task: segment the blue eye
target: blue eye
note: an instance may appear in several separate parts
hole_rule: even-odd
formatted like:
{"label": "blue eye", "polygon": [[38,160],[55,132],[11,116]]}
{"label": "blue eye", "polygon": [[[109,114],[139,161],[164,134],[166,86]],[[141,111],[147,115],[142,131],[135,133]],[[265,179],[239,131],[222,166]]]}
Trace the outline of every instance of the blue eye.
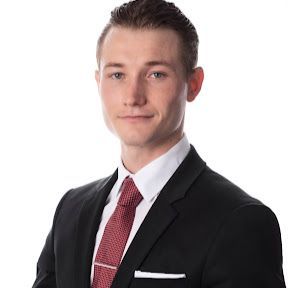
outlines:
{"label": "blue eye", "polygon": [[113,79],[119,80],[123,78],[123,73],[117,72],[115,73],[113,73],[111,77]]}
{"label": "blue eye", "polygon": [[152,77],[157,79],[165,77],[165,74],[160,72],[153,72],[152,75]]}

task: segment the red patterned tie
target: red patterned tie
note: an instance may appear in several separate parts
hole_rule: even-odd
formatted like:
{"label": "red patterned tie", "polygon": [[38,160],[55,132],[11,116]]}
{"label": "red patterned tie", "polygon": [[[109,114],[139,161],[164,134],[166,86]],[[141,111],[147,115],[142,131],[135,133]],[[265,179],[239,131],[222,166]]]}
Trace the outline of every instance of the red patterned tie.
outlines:
{"label": "red patterned tie", "polygon": [[136,207],[142,201],[142,196],[131,178],[126,178],[123,182],[122,187],[122,191],[116,207],[112,215],[106,225],[94,262],[94,276],[92,286],[92,288],[106,288],[110,287],[119,266],[127,240],[131,230],[134,219]]}

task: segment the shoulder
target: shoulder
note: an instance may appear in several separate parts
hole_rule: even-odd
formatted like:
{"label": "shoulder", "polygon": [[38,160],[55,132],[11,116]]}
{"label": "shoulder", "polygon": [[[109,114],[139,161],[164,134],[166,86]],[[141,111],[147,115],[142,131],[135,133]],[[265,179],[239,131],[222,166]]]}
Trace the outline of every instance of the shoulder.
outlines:
{"label": "shoulder", "polygon": [[261,275],[268,274],[261,278],[255,277],[256,284],[252,287],[266,287],[268,282],[277,283],[277,271],[281,271],[282,255],[280,228],[276,217],[272,210],[261,202],[244,191],[239,187],[221,175],[207,167],[206,167],[195,182],[195,192],[203,205],[201,205],[201,210],[204,226],[211,231],[203,279],[209,283],[209,281],[230,281],[231,283],[239,281],[240,273],[243,281],[239,287],[244,287],[254,274]]}
{"label": "shoulder", "polygon": [[85,200],[96,195],[109,183],[109,181],[114,183],[113,179],[114,177],[116,181],[116,179],[114,174],[104,178],[99,179],[90,183],[86,184],[76,188],[71,189],[71,190],[66,193],[66,200],[77,201]]}
{"label": "shoulder", "polygon": [[191,212],[198,215],[197,218],[201,223],[201,225],[211,232],[211,239],[215,238],[223,227],[230,227],[229,223],[235,227],[239,226],[241,223],[245,226],[246,221],[251,221],[251,226],[253,221],[261,226],[269,218],[275,225],[277,222],[276,218],[272,211],[259,200],[250,195],[238,186],[233,183],[223,176],[207,167],[206,166],[190,188],[185,198],[185,208]]}
{"label": "shoulder", "polygon": [[226,210],[233,211],[243,206],[250,205],[259,205],[263,204],[261,201],[255,198],[246,192],[241,188],[223,176],[206,166],[195,182],[195,187],[197,190],[200,197],[200,194],[204,201],[208,201],[212,204],[211,209],[214,206],[219,208],[224,211]]}
{"label": "shoulder", "polygon": [[[209,215],[209,224],[214,225],[214,235],[215,243],[221,239],[226,241],[219,241],[223,244],[223,249],[235,241],[235,245],[246,245],[246,240],[249,244],[253,243],[253,250],[258,242],[259,252],[265,248],[260,249],[264,244],[268,247],[273,247],[272,243],[281,243],[280,229],[277,218],[272,210],[259,200],[253,197],[244,191],[239,187],[221,175],[207,167],[206,167],[203,172],[198,178],[195,184],[200,201],[204,203],[202,213]],[[280,250],[278,250],[278,257],[280,257]],[[280,247],[282,245],[275,245],[274,247]],[[239,241],[241,238],[243,242]]]}
{"label": "shoulder", "polygon": [[279,230],[277,219],[273,211],[259,200],[250,195],[238,186],[223,176],[206,166],[196,180],[190,191],[191,195],[196,194],[192,198],[198,205],[203,213],[208,213],[206,214],[214,217],[209,217],[210,222],[217,221],[219,230],[220,228],[229,226],[230,224],[234,227],[239,227],[241,222],[246,228],[250,226],[259,227],[263,227],[269,225],[269,224]]}
{"label": "shoulder", "polygon": [[82,206],[84,202],[92,200],[96,198],[100,195],[103,190],[107,191],[111,190],[117,178],[117,169],[113,174],[107,177],[99,179],[90,183],[81,186],[76,188],[71,189],[63,195],[56,209],[55,215],[57,216],[60,212],[61,209],[61,214],[65,213],[71,214],[69,213],[75,214],[80,211]]}

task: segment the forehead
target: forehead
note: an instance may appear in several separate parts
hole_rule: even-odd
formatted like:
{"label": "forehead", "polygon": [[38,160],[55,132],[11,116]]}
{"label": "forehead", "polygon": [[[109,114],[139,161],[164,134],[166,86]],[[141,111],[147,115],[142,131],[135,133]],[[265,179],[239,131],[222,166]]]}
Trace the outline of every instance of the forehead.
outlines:
{"label": "forehead", "polygon": [[120,27],[112,27],[108,32],[102,44],[100,56],[100,65],[104,64],[111,61],[112,62],[135,63],[133,64],[150,61],[162,60],[177,65],[180,61],[180,38],[176,32],[170,29],[136,29]]}

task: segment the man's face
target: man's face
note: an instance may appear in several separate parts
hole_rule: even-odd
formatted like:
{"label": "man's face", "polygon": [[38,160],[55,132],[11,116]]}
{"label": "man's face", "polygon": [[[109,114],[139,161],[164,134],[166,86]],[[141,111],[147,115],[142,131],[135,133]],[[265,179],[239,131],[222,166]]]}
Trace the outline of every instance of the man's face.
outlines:
{"label": "man's face", "polygon": [[153,148],[170,143],[177,142],[182,136],[186,100],[189,93],[189,83],[185,77],[184,68],[180,59],[180,41],[177,34],[172,30],[164,29],[144,30],[113,27],[108,33],[102,45],[99,71],[95,73],[103,106],[104,119],[109,129],[121,139],[122,145],[146,148]]}

